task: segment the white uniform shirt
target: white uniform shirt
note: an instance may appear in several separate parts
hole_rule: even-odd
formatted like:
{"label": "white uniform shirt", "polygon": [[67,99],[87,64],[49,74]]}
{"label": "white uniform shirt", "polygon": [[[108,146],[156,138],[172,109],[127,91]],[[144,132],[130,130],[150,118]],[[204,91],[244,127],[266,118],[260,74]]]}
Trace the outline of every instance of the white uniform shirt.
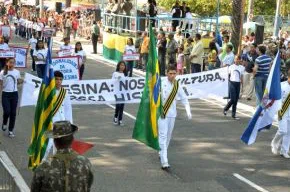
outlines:
{"label": "white uniform shirt", "polygon": [[[73,123],[72,112],[72,107],[69,95],[68,94],[67,92],[66,94],[62,104],[57,112],[54,116],[53,118],[53,122],[66,120],[71,122],[72,123]],[[59,90],[56,90],[56,94],[58,97],[59,91]]]}
{"label": "white uniform shirt", "polygon": [[38,22],[40,23],[37,23],[36,28],[37,31],[42,31],[44,27],[44,24],[42,22]]}
{"label": "white uniform shirt", "polygon": [[[37,50],[35,49],[33,52],[33,56],[37,57],[38,59],[46,59],[48,50],[47,49],[43,49]],[[45,64],[46,62],[45,60],[43,61],[35,61],[35,64]]]}
{"label": "white uniform shirt", "polygon": [[[180,100],[181,100],[182,104],[185,106],[187,113],[190,113],[190,106],[188,100],[184,91],[182,87],[179,85],[178,91],[167,113],[166,117],[173,118],[174,118],[177,116],[176,103],[177,99]],[[161,94],[162,104],[164,105],[171,92],[173,88],[174,84],[169,81],[167,77],[165,77],[162,81],[161,86],[162,86],[161,90]],[[189,112],[188,110],[189,108]]]}
{"label": "white uniform shirt", "polygon": [[[281,91],[282,97],[281,95],[282,100],[282,104],[283,104],[287,97],[290,92],[290,83],[289,85],[288,81],[283,81],[285,82],[281,82]],[[290,106],[287,111],[285,113],[283,117],[286,117],[286,119],[290,119]]]}
{"label": "white uniform shirt", "polygon": [[29,39],[29,42],[28,42],[31,47],[32,50],[35,50],[37,42],[37,41],[38,40],[33,37]]}
{"label": "white uniform shirt", "polygon": [[238,65],[234,64],[230,66],[229,67],[230,81],[235,82],[241,82],[241,77],[244,73],[245,71],[245,67],[241,65]]}
{"label": "white uniform shirt", "polygon": [[83,50],[79,51],[78,52],[73,54],[75,56],[79,56],[79,64],[84,64],[83,61],[84,63],[84,58],[86,55],[85,51]]}
{"label": "white uniform shirt", "polygon": [[136,52],[135,46],[133,45],[126,45],[125,48],[125,52],[124,50],[125,54],[132,54]]}
{"label": "white uniform shirt", "polygon": [[3,91],[6,92],[16,92],[17,90],[17,81],[20,77],[20,72],[16,69],[14,69],[11,71],[8,70],[6,75],[4,75],[4,71],[3,69],[0,73],[0,80],[4,81],[3,82]]}
{"label": "white uniform shirt", "polygon": [[61,57],[64,56],[69,56],[73,55],[74,50],[72,46],[70,45],[61,45],[60,47],[60,51],[58,55]]}

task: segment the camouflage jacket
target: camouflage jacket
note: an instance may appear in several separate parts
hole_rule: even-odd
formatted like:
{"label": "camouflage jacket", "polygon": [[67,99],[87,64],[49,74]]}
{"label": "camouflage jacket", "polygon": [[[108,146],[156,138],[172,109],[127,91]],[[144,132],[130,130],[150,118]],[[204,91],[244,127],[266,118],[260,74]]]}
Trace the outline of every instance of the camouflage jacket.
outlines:
{"label": "camouflage jacket", "polygon": [[64,149],[62,150],[58,150],[56,154],[47,161],[44,161],[39,167],[35,169],[32,181],[31,188],[31,192],[89,192],[93,181],[93,175],[91,171],[91,165],[88,159],[84,156],[78,155],[70,149]]}

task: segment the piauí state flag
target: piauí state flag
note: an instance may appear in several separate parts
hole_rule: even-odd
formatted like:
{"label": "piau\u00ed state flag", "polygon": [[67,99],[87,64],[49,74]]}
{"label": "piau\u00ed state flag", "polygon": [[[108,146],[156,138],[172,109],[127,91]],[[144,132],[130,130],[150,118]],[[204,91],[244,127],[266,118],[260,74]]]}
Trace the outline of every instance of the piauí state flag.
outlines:
{"label": "piau\u00ed state flag", "polygon": [[44,133],[48,130],[52,130],[53,126],[52,122],[54,105],[56,101],[56,91],[54,74],[53,70],[51,66],[52,61],[51,58],[51,50],[52,41],[50,47],[48,50],[46,61],[46,65],[45,74],[41,86],[36,107],[33,127],[32,130],[31,142],[28,150],[29,158],[29,163],[28,167],[31,169],[35,169],[41,162],[43,158],[47,148],[48,140]]}
{"label": "piau\u00ed state flag", "polygon": [[256,139],[258,132],[259,132],[264,129],[268,129],[271,127],[274,117],[277,113],[281,106],[281,95],[280,72],[280,67],[281,61],[280,57],[280,53],[279,50],[275,58],[268,77],[265,90],[264,93],[263,98],[260,105],[258,106],[254,115],[250,121],[247,128],[246,129],[240,139],[248,145],[250,145],[254,143]]}
{"label": "piau\u00ed state flag", "polygon": [[159,66],[157,57],[155,36],[153,32],[151,24],[150,23],[149,30],[150,41],[149,46],[149,57],[146,70],[146,81],[138,111],[133,133],[133,138],[141,142],[154,149],[159,150],[158,135],[158,119],[161,114],[161,81],[159,70]]}

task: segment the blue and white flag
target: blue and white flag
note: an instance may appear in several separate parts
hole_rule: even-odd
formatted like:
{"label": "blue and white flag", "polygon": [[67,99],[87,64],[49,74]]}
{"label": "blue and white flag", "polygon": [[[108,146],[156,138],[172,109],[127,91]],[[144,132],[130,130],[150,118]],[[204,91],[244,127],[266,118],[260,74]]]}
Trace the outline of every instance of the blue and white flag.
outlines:
{"label": "blue and white flag", "polygon": [[246,129],[240,139],[248,145],[250,145],[254,143],[256,139],[258,132],[264,129],[268,129],[271,127],[274,117],[277,113],[281,106],[281,96],[280,73],[280,65],[281,61],[280,56],[280,52],[278,51],[270,71],[267,81],[263,97],[261,102],[259,106],[258,106],[254,115],[250,121],[247,128]]}

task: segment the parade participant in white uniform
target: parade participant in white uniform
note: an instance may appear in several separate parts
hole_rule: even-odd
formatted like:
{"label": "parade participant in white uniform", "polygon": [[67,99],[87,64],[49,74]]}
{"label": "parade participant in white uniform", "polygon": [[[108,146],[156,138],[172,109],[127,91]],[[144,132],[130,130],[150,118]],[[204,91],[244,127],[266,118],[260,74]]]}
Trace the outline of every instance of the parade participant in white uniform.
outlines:
{"label": "parade participant in white uniform", "polygon": [[78,56],[79,60],[79,62],[80,68],[79,66],[80,74],[80,80],[82,80],[83,75],[85,67],[86,59],[86,54],[82,47],[82,46],[81,42],[76,42],[75,46],[75,50],[73,55],[76,56]]}
{"label": "parade participant in white uniform", "polygon": [[70,39],[67,37],[66,37],[62,40],[64,40],[64,44],[60,46],[60,52],[59,50],[58,54],[60,57],[65,56],[71,56],[73,53],[73,47],[68,43],[70,43]]}
{"label": "parade participant in white uniform", "polygon": [[[71,122],[72,124],[73,122],[72,111],[72,107],[69,95],[65,93],[67,92],[66,91],[63,87],[62,89],[63,74],[59,71],[55,71],[54,73],[56,86],[56,93],[57,99],[55,104],[55,108],[53,112],[54,116],[53,117],[53,123],[58,121],[62,121],[66,120]],[[57,153],[56,152],[56,149],[54,145],[53,144],[53,139],[50,138],[47,147],[46,152],[43,158],[43,160],[47,160],[49,155],[52,148],[53,146],[53,154]]]}
{"label": "parade participant in white uniform", "polygon": [[288,80],[281,83],[282,102],[282,106],[280,110],[278,111],[279,127],[276,134],[271,143],[272,151],[273,154],[278,155],[279,153],[278,151],[280,150],[280,155],[285,158],[289,159],[290,157],[288,153],[289,152],[290,142],[290,112],[289,108],[290,104],[290,70],[288,70]]}
{"label": "parade participant in white uniform", "polygon": [[240,56],[237,56],[236,55],[234,64],[229,66],[228,71],[230,77],[229,80],[229,93],[230,99],[229,101],[223,110],[223,114],[226,115],[227,115],[227,111],[232,107],[232,118],[236,120],[240,119],[237,117],[236,116],[236,111],[237,105],[239,98],[240,93],[240,89],[243,83],[243,76],[245,69],[245,67],[241,65],[241,63],[242,61]]}
{"label": "parade participant in white uniform", "polygon": [[168,162],[167,151],[170,141],[174,126],[175,120],[177,114],[176,105],[176,100],[179,98],[185,107],[188,119],[192,119],[189,102],[183,89],[178,83],[175,79],[177,72],[175,66],[169,66],[167,70],[167,78],[164,78],[161,83],[162,87],[161,91],[162,105],[163,111],[161,116],[158,121],[158,136],[160,149],[161,149],[159,153],[160,157],[161,165],[163,170],[167,170],[170,166]]}

